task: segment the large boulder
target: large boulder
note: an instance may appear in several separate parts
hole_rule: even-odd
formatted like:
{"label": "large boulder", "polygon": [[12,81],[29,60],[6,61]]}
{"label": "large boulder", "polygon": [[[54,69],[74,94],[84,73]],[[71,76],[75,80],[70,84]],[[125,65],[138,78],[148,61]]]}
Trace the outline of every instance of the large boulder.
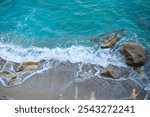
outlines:
{"label": "large boulder", "polygon": [[146,58],[146,52],[144,48],[145,47],[141,47],[143,46],[137,44],[133,42],[129,42],[127,43],[122,45],[120,48],[121,53],[124,55],[126,63],[131,66],[134,67],[138,67],[142,66],[145,62]]}
{"label": "large boulder", "polygon": [[124,29],[119,30],[121,31],[114,32],[106,37],[106,39],[100,43],[100,47],[103,48],[111,48],[116,44],[118,40],[124,36]]}
{"label": "large boulder", "polygon": [[100,74],[106,77],[113,78],[113,79],[122,78],[124,77],[125,78],[129,77],[129,73],[130,75],[129,69],[128,69],[124,67],[120,67],[109,64],[106,68],[102,69]]}

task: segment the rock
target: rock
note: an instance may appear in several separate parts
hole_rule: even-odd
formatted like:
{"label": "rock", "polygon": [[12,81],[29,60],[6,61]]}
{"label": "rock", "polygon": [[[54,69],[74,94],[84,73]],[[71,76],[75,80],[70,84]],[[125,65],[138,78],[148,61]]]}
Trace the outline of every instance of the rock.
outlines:
{"label": "rock", "polygon": [[21,83],[22,81],[22,79],[20,78],[15,78],[11,79],[8,83],[7,86],[13,86]]}
{"label": "rock", "polygon": [[[0,95],[5,95],[10,97],[14,99],[52,99],[57,100],[55,99],[60,99],[60,93],[61,95],[65,88],[65,87],[69,85],[72,81],[74,81],[77,70],[75,70],[78,65],[79,64],[75,64],[69,63],[69,64],[65,62],[67,64],[61,64],[57,66],[44,71],[34,75],[29,78],[21,84],[19,85],[11,86],[16,82],[13,82],[6,87],[5,86],[4,88],[0,82]],[[19,80],[20,76],[19,78],[19,75],[17,79]]]}
{"label": "rock", "polygon": [[114,32],[108,36],[106,38],[103,42],[100,43],[100,47],[103,48],[112,48],[120,38],[122,38],[124,34],[124,29],[119,30],[121,31],[115,32]]}
{"label": "rock", "polygon": [[12,66],[13,70],[16,71],[17,71],[18,67],[20,64],[21,63],[16,63],[14,62]]}
{"label": "rock", "polygon": [[3,78],[0,80],[3,80],[3,84],[4,82],[5,86],[8,86],[9,84],[9,82],[11,82],[15,80],[16,80],[17,76],[16,74],[10,71],[5,71],[7,70],[0,72],[0,78]]}
{"label": "rock", "polygon": [[101,70],[101,75],[106,76],[104,77],[109,77],[115,79],[124,77],[128,77],[130,73],[128,69],[123,67],[119,67],[112,65],[109,64],[107,67]]}
{"label": "rock", "polygon": [[143,46],[142,48],[142,46],[132,42],[128,42],[128,43],[122,45],[120,48],[121,53],[125,56],[125,60],[127,64],[133,67],[138,67],[142,66],[145,62],[146,58],[146,52],[144,48]]}
{"label": "rock", "polygon": [[40,62],[27,61],[28,62],[24,62],[20,65],[18,67],[16,70],[18,72],[26,70],[34,70],[38,68],[38,63]]}
{"label": "rock", "polygon": [[[68,100],[75,99],[98,99],[96,100],[105,99],[131,99],[131,91],[134,87],[136,90],[138,95],[135,99],[143,99],[145,98],[145,94],[141,93],[143,88],[143,84],[147,84],[147,80],[142,80],[147,78],[133,79],[133,78],[129,76],[128,78],[124,79],[114,80],[97,75],[96,76],[85,79],[76,78],[76,75],[79,69],[78,68],[78,64],[80,63],[73,63],[63,62],[65,63],[61,63],[54,67],[49,68],[49,69],[39,73],[32,76],[26,80],[21,77],[24,81],[25,80],[22,84],[18,85],[12,86],[14,82],[7,87],[4,87],[2,83],[0,81],[0,96],[7,96],[12,98],[13,99],[22,100],[20,99],[29,100],[29,99],[36,100],[45,99],[49,100],[50,99],[54,100],[59,99],[70,99]],[[18,75],[17,79],[19,80],[20,76]],[[22,74],[23,73],[19,73],[17,74]]]}
{"label": "rock", "polygon": [[0,77],[4,77],[7,78],[12,79],[16,78],[16,74],[10,71],[3,71],[1,72],[0,73]]}

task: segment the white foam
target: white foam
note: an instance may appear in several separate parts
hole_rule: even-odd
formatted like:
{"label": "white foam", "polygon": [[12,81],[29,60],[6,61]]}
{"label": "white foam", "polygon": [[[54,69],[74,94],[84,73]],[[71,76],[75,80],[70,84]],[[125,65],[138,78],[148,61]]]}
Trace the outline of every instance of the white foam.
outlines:
{"label": "white foam", "polygon": [[35,61],[46,60],[55,59],[61,61],[66,61],[68,60],[73,63],[80,62],[87,63],[98,64],[102,66],[106,66],[111,63],[112,64],[122,66],[124,66],[123,62],[122,62],[118,56],[114,54],[112,55],[110,54],[110,50],[108,49],[100,49],[96,51],[91,47],[78,46],[74,46],[67,48],[55,48],[51,49],[47,48],[38,48],[34,47],[30,48],[24,48],[16,45],[12,45],[0,43],[0,57],[9,61],[20,62],[32,60]]}

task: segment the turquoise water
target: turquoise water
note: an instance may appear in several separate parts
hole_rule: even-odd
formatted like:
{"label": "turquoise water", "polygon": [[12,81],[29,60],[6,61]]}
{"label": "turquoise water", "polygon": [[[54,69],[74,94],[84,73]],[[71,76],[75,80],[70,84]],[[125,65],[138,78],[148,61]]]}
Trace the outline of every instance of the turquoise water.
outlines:
{"label": "turquoise water", "polygon": [[[19,58],[18,62],[19,61],[24,58],[25,60],[39,58],[39,59],[46,58],[56,58],[54,59],[62,58],[63,60],[70,59],[75,62],[76,61],[84,61],[88,62],[92,60],[96,63],[101,60],[95,57],[100,56],[102,60],[106,53],[108,57],[106,57],[106,64],[112,56],[107,54],[108,50],[100,50],[95,55],[94,44],[90,40],[100,33],[109,33],[123,28],[126,29],[126,35],[123,41],[133,40],[140,43],[149,49],[150,39],[150,0],[0,0],[0,52],[0,56],[7,59],[12,58],[15,60]],[[116,58],[114,57],[117,62]]]}

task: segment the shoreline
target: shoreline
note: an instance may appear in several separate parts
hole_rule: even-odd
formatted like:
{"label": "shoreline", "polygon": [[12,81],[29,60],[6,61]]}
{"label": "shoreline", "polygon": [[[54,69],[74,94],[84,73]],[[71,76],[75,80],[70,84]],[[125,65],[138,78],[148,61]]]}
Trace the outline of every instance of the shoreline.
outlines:
{"label": "shoreline", "polygon": [[[50,99],[54,100],[63,99],[82,99],[80,100],[90,99],[90,97],[93,93],[93,91],[95,96],[97,100],[106,99],[118,99],[116,100],[125,99],[132,99],[131,94],[132,88],[136,88],[137,92],[138,95],[137,95],[136,99],[144,99],[146,95],[146,91],[144,91],[144,88],[146,84],[148,79],[143,77],[137,77],[139,76],[133,78],[134,73],[130,72],[129,76],[125,78],[114,79],[105,77],[101,75],[100,76],[100,72],[103,68],[103,67],[99,65],[79,63],[72,63],[68,61],[64,62],[57,61],[55,60],[51,60],[51,65],[52,66],[40,72],[36,71],[33,75],[29,74],[27,75],[31,75],[30,77],[25,80],[20,84],[15,86],[5,87],[0,83],[0,96],[5,96],[10,98],[11,99],[18,99],[16,100],[28,99],[32,100],[37,99]],[[46,65],[44,60],[42,60],[40,66],[38,69],[43,68],[44,65]],[[28,70],[26,70],[30,73],[32,71]],[[16,65],[16,63],[10,62]]]}

